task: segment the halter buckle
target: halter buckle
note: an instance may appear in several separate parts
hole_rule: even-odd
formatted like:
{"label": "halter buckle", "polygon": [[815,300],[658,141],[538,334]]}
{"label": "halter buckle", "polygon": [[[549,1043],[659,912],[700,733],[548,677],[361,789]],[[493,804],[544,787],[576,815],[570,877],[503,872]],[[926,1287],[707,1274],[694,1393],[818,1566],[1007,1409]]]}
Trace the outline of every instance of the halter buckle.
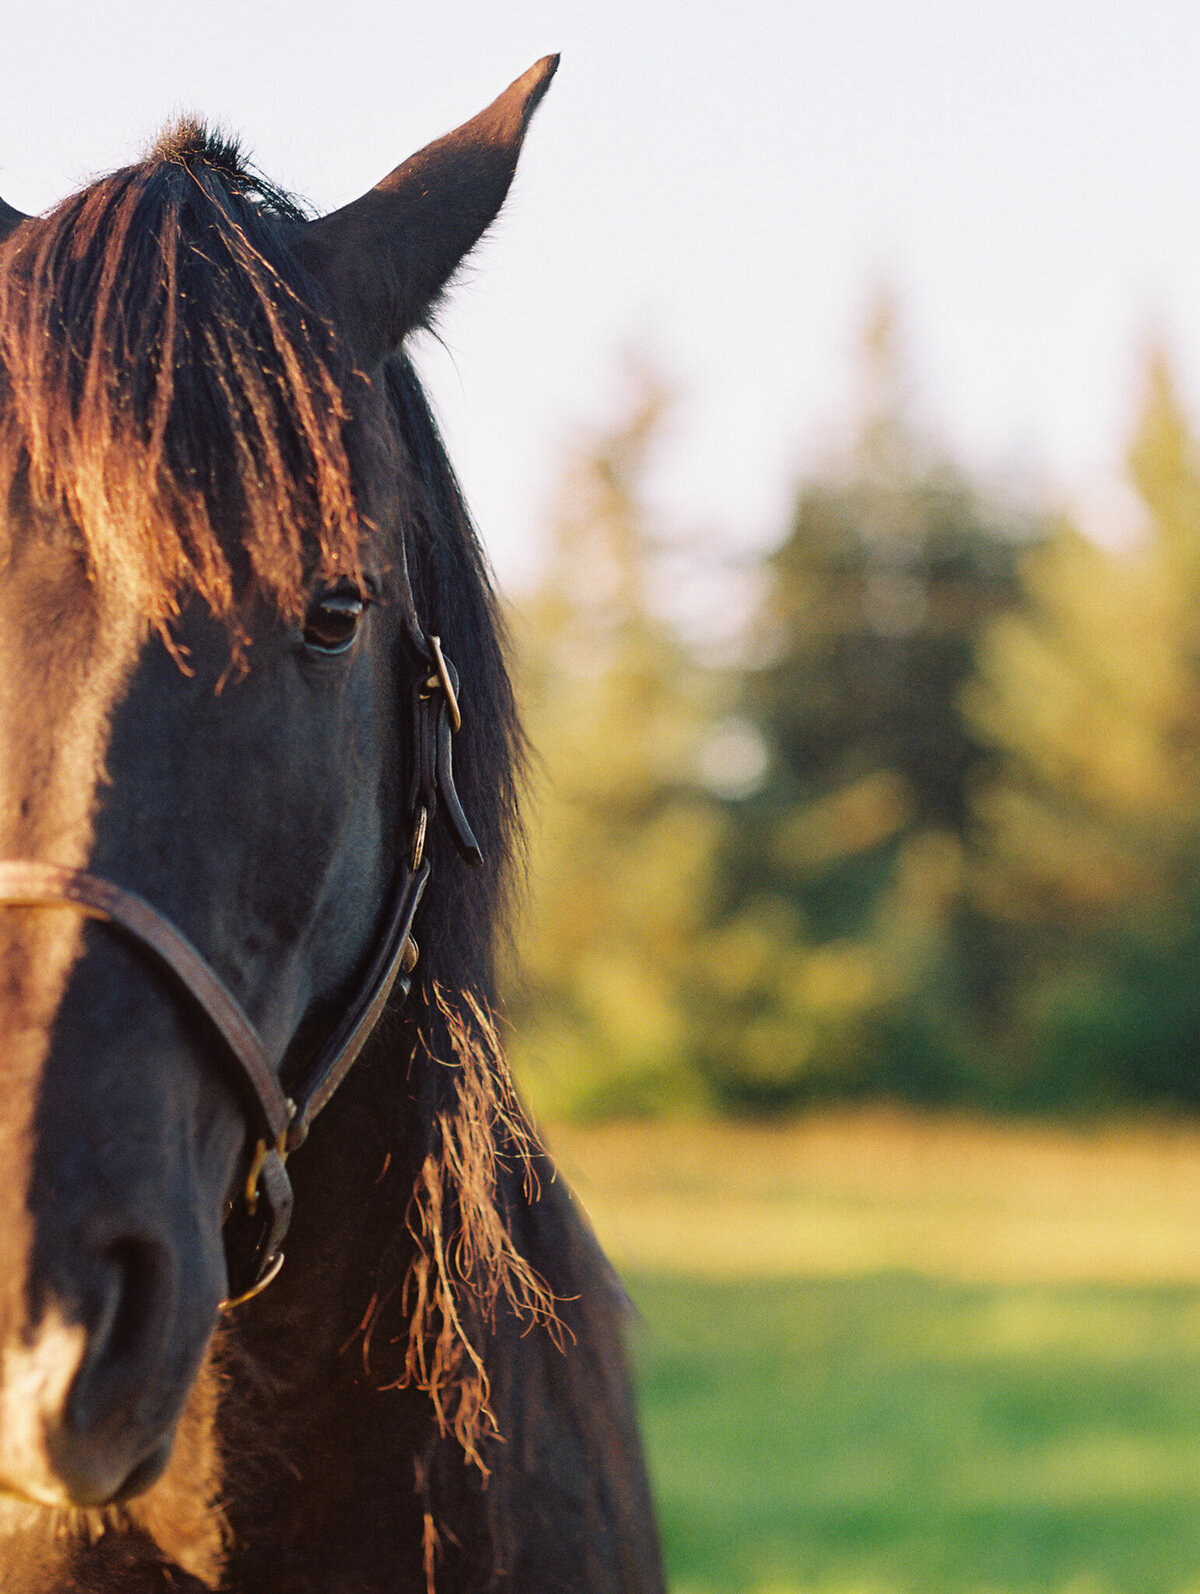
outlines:
{"label": "halter buckle", "polygon": [[428,820],[428,807],[423,804],[419,808],[415,825],[409,864],[410,871],[414,874],[419,870],[423,859]]}
{"label": "halter buckle", "polygon": [[456,733],[461,729],[462,719],[459,703],[446,660],[443,654],[439,638],[435,635],[430,635],[428,639],[434,662],[436,673],[428,678],[426,685],[427,692],[440,689],[444,695],[450,716],[452,730]]}
{"label": "halter buckle", "polygon": [[[272,1150],[278,1154],[281,1164],[285,1164],[289,1153],[288,1128],[284,1127],[273,1146],[261,1138],[257,1141],[244,1186],[243,1197],[246,1212],[251,1216],[256,1216],[259,1194],[259,1183],[263,1168]],[[289,1096],[286,1103],[289,1126],[296,1114],[296,1104]]]}

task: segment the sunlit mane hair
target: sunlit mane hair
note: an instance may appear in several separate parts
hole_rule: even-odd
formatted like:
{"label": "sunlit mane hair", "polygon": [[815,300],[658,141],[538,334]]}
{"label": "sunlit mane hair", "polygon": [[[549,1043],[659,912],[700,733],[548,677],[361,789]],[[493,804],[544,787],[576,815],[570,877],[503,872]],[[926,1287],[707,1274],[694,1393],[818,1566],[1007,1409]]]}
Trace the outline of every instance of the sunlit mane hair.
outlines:
{"label": "sunlit mane hair", "polygon": [[162,627],[191,589],[219,615],[236,619],[242,603],[261,593],[293,616],[300,610],[307,578],[357,572],[360,536],[351,483],[346,400],[356,376],[328,320],[308,308],[314,293],[298,294],[298,268],[287,250],[285,229],[303,219],[294,202],[252,171],[234,145],[190,121],[168,129],[145,161],[118,171],[69,199],[33,228],[19,229],[0,256],[0,408],[0,505],[14,490],[27,492],[29,510],[67,516],[95,568],[124,570],[144,594],[148,617]]}

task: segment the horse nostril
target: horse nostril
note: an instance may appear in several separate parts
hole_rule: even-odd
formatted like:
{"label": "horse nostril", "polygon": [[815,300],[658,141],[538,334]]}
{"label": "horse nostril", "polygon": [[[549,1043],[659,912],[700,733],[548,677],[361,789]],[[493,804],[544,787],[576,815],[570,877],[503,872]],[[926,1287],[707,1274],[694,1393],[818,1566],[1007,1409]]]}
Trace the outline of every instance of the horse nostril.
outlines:
{"label": "horse nostril", "polygon": [[80,1434],[90,1433],[136,1417],[136,1407],[145,1399],[169,1324],[172,1264],[166,1245],[151,1236],[127,1235],[110,1242],[98,1257],[98,1303],[84,1361],[71,1389],[64,1414],[68,1427]]}
{"label": "horse nostril", "polygon": [[113,1242],[104,1259],[108,1272],[116,1282],[115,1299],[107,1314],[108,1318],[105,1354],[111,1361],[123,1361],[136,1357],[145,1341],[161,1291],[164,1270],[161,1248],[152,1241],[126,1238]]}
{"label": "horse nostril", "polygon": [[165,1470],[171,1456],[171,1441],[169,1437],[158,1442],[151,1452],[133,1467],[120,1486],[111,1494],[111,1503],[119,1503],[133,1498],[149,1489],[159,1478]]}
{"label": "horse nostril", "polygon": [[89,1325],[86,1349],[57,1419],[47,1412],[46,1449],[53,1470],[74,1505],[101,1505],[142,1492],[158,1478],[169,1456],[174,1417],[171,1390],[163,1388],[163,1370],[173,1317],[174,1263],[168,1246],[151,1235],[126,1233],[114,1240],[93,1244],[87,1291]]}

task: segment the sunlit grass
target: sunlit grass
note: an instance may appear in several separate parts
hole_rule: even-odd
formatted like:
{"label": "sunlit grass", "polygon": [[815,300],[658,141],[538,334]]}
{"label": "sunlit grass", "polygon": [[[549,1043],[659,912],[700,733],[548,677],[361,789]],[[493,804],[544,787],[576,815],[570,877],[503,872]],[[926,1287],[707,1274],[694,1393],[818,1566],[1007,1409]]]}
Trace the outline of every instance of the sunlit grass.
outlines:
{"label": "sunlit grass", "polygon": [[1200,1587],[1200,1294],[1192,1288],[1141,1289],[952,1285],[902,1276],[739,1283],[640,1277],[631,1286],[643,1318],[635,1340],[646,1434],[675,1589],[681,1594],[761,1594],[770,1589],[832,1594],[837,1590],[905,1594],[1177,1594]]}
{"label": "sunlit grass", "polygon": [[[1139,1130],[1092,1137],[880,1118],[830,1121],[772,1133],[644,1127],[575,1133],[562,1141],[605,1238],[621,1257],[640,1318],[632,1335],[648,1446],[674,1594],[1200,1594],[1200,1136]],[[838,1258],[805,1234],[832,1212],[852,1242]],[[758,1278],[751,1268],[762,1214],[777,1227]]]}
{"label": "sunlit grass", "polygon": [[654,1271],[728,1278],[838,1276],[900,1269],[938,1278],[998,1281],[1200,1283],[1200,1130],[1142,1127],[1077,1133],[1039,1126],[1010,1127],[874,1111],[815,1118],[775,1129],[705,1123],[690,1125],[652,1123],[559,1128],[552,1142],[610,1252],[621,1265]]}

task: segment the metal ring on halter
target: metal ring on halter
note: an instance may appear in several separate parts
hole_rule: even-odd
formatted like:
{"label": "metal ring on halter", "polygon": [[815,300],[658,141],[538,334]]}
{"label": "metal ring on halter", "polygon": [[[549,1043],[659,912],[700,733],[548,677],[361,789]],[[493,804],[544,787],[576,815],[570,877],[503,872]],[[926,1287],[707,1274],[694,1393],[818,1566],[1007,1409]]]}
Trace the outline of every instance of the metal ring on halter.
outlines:
{"label": "metal ring on halter", "polygon": [[219,1311],[228,1312],[254,1298],[265,1290],[278,1275],[284,1263],[285,1257],[283,1251],[278,1251],[264,1265],[263,1272],[253,1285],[236,1296],[223,1299],[219,1304]]}

